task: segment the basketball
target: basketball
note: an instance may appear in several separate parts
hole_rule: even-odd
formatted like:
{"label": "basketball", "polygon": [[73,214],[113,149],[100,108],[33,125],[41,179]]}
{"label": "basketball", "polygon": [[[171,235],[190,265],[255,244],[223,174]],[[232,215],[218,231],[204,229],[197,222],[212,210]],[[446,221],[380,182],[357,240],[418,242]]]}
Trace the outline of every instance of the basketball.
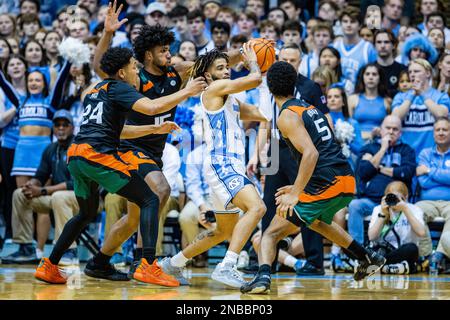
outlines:
{"label": "basketball", "polygon": [[275,61],[276,59],[275,53],[275,49],[272,42],[269,40],[262,38],[258,38],[258,39],[251,40],[255,43],[254,48],[257,57],[257,61],[259,66],[262,73],[266,72]]}

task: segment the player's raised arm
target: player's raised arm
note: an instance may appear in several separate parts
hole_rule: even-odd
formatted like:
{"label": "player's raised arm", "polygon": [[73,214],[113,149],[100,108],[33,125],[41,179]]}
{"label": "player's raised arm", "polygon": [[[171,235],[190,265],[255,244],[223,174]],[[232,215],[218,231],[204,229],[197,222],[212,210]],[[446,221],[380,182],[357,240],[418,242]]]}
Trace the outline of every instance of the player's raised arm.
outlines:
{"label": "player's raised arm", "polygon": [[[247,76],[236,79],[235,80],[225,79],[214,81],[208,88],[208,95],[224,96],[248,90],[255,88],[260,85],[262,81],[262,77],[261,72],[259,66],[257,62],[257,57],[255,52],[253,43],[245,43],[243,46],[243,52],[242,54],[246,65],[250,72]],[[222,67],[227,69],[228,65]]]}
{"label": "player's raised arm", "polygon": [[118,18],[122,9],[123,5],[121,4],[117,10],[117,1],[115,0],[113,4],[110,2],[108,6],[108,9],[104,24],[104,30],[102,35],[96,48],[93,63],[95,72],[103,79],[107,77],[107,75],[100,67],[101,58],[110,46],[114,34],[122,25],[128,21],[128,19],[123,19],[119,21]]}
{"label": "player's raised arm", "polygon": [[121,132],[120,139],[134,139],[149,135],[150,134],[168,134],[172,132],[177,130],[181,130],[179,126],[174,122],[170,121],[166,121],[159,125],[140,125],[142,126],[124,125],[124,126]]}

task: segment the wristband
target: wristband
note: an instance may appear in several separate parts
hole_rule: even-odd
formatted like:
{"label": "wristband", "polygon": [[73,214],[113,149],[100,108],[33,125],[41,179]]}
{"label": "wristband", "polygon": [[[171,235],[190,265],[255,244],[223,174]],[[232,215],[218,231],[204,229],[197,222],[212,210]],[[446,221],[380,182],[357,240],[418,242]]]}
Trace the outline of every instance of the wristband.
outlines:
{"label": "wristband", "polygon": [[385,219],[386,217],[387,216],[380,213],[378,213],[378,217],[381,218]]}

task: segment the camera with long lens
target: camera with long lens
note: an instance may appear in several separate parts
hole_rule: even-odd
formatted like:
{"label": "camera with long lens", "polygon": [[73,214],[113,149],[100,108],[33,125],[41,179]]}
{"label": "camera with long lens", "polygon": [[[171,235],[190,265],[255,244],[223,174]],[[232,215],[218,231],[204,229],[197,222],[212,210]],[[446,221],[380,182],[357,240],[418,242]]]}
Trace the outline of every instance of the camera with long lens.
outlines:
{"label": "camera with long lens", "polygon": [[205,212],[205,220],[210,223],[212,223],[216,222],[216,220],[214,211],[210,210],[209,210]]}
{"label": "camera with long lens", "polygon": [[390,193],[386,195],[385,200],[385,201],[388,206],[396,206],[400,201],[400,199],[394,194]]}

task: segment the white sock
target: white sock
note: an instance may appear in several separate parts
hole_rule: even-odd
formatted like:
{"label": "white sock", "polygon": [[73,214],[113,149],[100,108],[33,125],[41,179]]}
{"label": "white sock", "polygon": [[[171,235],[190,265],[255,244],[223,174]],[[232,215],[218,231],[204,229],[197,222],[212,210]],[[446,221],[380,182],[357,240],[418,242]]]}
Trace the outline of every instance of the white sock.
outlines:
{"label": "white sock", "polygon": [[189,259],[184,256],[182,252],[180,252],[176,254],[176,255],[171,258],[170,262],[172,266],[181,268],[184,267],[189,260]]}
{"label": "white sock", "polygon": [[290,268],[294,268],[295,264],[297,261],[298,260],[294,257],[290,255],[288,255],[285,259],[283,263],[287,266],[292,267]]}
{"label": "white sock", "polygon": [[333,255],[337,255],[341,253],[341,247],[337,246],[338,245],[333,244],[331,250],[331,254]]}
{"label": "white sock", "polygon": [[229,250],[228,250],[222,262],[224,264],[231,264],[236,265],[238,260],[239,254],[236,253]]}

